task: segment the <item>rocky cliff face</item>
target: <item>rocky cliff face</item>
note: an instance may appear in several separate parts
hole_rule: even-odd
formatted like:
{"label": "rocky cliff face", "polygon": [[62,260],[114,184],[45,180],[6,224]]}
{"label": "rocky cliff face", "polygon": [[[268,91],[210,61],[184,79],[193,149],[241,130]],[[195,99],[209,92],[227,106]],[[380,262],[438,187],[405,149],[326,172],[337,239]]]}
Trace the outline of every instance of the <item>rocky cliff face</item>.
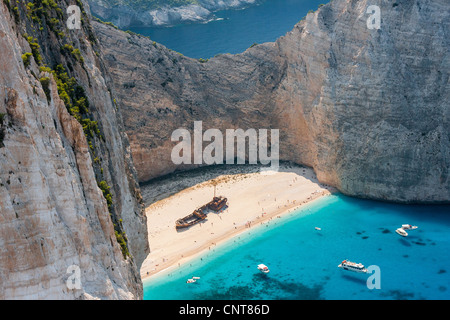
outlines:
{"label": "rocky cliff face", "polygon": [[[188,167],[175,166],[170,158],[172,147],[170,136],[179,126],[192,129],[194,121],[203,121],[203,129],[254,128],[280,128],[280,158],[312,166],[321,181],[333,185],[348,195],[403,202],[450,202],[449,35],[450,25],[447,0],[381,2],[381,30],[366,27],[368,1],[335,0],[309,15],[290,32],[275,42],[256,46],[239,55],[221,55],[204,63],[181,56],[146,38],[128,34],[99,23],[91,24],[86,3],[81,30],[69,30],[65,24],[67,3],[63,1],[34,1],[34,5],[1,0],[0,12],[0,299],[50,298],[55,299],[142,298],[142,286],[138,270],[148,251],[146,224],[136,175],[142,181]],[[72,266],[78,267],[81,288],[71,288],[66,282],[77,275]]]}
{"label": "rocky cliff face", "polygon": [[239,55],[221,55],[203,63],[181,56],[146,38],[124,33],[99,23],[94,23],[121,107],[140,182],[186,167],[175,166],[169,157],[174,144],[170,140],[171,132],[181,126],[192,130],[194,121],[203,121],[204,129],[251,128],[280,128],[280,158],[313,167],[320,181],[333,185],[346,194],[361,197],[411,203],[420,202],[450,201],[450,141],[449,72],[450,24],[447,1],[378,1],[381,12],[381,29],[371,29],[367,27],[369,1],[333,0],[298,23],[293,30],[273,43],[258,45]]}
{"label": "rocky cliff face", "polygon": [[[68,30],[65,24],[67,3],[63,1],[34,2],[34,8],[25,2],[13,3],[5,0],[0,3],[0,244],[0,299],[142,299],[142,284],[138,270],[148,251],[146,223],[127,137],[123,130],[123,124],[105,80],[105,70],[101,60],[96,53],[97,40],[89,24],[89,16],[84,12],[82,30]],[[73,285],[78,274],[81,287],[67,286],[68,279]]]}
{"label": "rocky cliff face", "polygon": [[105,21],[111,22],[120,28],[125,29],[132,26],[166,27],[176,25],[182,23],[202,23],[214,19],[214,12],[221,10],[241,8],[256,4],[259,0],[202,0],[160,1],[148,0],[140,1],[118,0],[88,0],[93,14]]}

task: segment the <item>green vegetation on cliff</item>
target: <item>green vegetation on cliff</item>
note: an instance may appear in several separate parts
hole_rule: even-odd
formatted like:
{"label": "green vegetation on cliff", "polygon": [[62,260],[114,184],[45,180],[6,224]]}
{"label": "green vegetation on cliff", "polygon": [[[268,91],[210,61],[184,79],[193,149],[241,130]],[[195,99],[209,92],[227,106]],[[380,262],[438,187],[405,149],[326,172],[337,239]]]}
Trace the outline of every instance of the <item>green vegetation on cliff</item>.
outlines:
{"label": "green vegetation on cliff", "polygon": [[[93,121],[93,115],[84,88],[80,86],[75,78],[69,76],[67,71],[62,65],[58,65],[52,70],[47,67],[41,67],[41,71],[50,72],[53,76],[56,82],[59,96],[64,103],[70,114],[81,124],[88,143],[93,160],[92,164],[96,175],[97,183],[106,201],[114,227],[117,241],[121,247],[122,253],[125,259],[130,256],[127,244],[127,238],[119,219],[115,216],[113,196],[110,190],[111,188],[104,179],[101,157],[97,156],[100,148],[99,146],[104,139],[102,135],[97,121]],[[40,79],[40,80],[48,99],[50,94],[49,85],[50,80],[47,76]]]}
{"label": "green vegetation on cliff", "polygon": [[31,61],[31,59],[32,53],[26,52],[26,53],[22,55],[22,59],[25,67],[26,68],[30,65]]}
{"label": "green vegetation on cliff", "polygon": [[[114,204],[114,194],[106,181],[109,175],[104,174],[104,164],[102,160],[105,149],[105,140],[99,124],[95,119],[95,108],[89,104],[89,100],[85,90],[91,83],[89,74],[84,64],[85,59],[83,55],[86,49],[73,35],[66,25],[67,18],[66,9],[67,4],[59,0],[3,0],[20,31],[28,44],[29,49],[25,49],[21,57],[24,65],[35,78],[39,80],[48,102],[52,102],[52,76],[56,84],[57,92],[68,111],[81,125],[88,144],[97,183],[106,201],[115,232],[116,238],[125,259],[131,256],[128,249],[128,241],[118,212]],[[80,6],[82,11],[82,29],[93,47],[97,46],[96,39],[88,20],[81,1],[75,0],[76,4]],[[0,146],[2,145],[5,133],[4,126],[0,124]],[[33,57],[41,73],[38,77],[36,67],[32,65]],[[3,123],[4,115],[0,116]],[[81,76],[84,71],[86,76]]]}

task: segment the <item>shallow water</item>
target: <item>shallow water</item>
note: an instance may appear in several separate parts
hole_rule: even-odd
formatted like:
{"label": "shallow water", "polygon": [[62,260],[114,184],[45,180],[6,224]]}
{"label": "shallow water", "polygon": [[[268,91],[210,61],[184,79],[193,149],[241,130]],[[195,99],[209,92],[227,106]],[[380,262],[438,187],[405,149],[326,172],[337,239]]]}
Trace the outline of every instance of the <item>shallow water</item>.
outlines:
{"label": "shallow water", "polygon": [[221,53],[241,53],[255,43],[272,42],[292,29],[296,23],[307,14],[309,10],[316,10],[321,3],[327,3],[327,0],[266,0],[259,5],[242,10],[229,10],[216,12],[217,20],[202,24],[195,24],[181,25],[168,28],[156,28],[140,27],[130,28],[131,31],[148,36],[153,40],[164,45],[169,48],[192,58],[209,58]]}
{"label": "shallow water", "polygon": [[[334,195],[323,198],[305,206],[294,214],[288,214],[279,219],[273,219],[270,224],[250,229],[250,234],[244,234],[206,253],[188,264],[144,281],[144,299],[334,299],[450,299],[450,206],[433,206],[401,205],[350,198],[342,195]],[[319,4],[328,1],[302,0],[267,0],[261,5],[243,10],[232,10],[215,13],[221,20],[203,24],[183,25],[170,28],[135,28],[131,31],[146,35],[174,50],[194,58],[208,58],[220,53],[241,53],[254,43],[273,41],[287,32],[310,10],[316,10]],[[367,267],[373,265],[380,267],[380,289],[369,289],[366,284],[370,274],[359,274],[339,269],[337,265],[344,259],[362,263]],[[418,225],[419,229],[409,231],[409,237],[403,238],[395,233],[395,229],[406,223]],[[260,262],[268,265],[271,271],[266,275],[260,273],[256,267]],[[202,277],[196,283],[187,285],[185,281],[193,276]]]}
{"label": "shallow water", "polygon": [[[450,299],[450,256],[448,252],[450,241],[450,205],[411,206],[385,203],[351,198],[341,195],[332,195],[318,200],[296,212],[288,214],[279,219],[273,219],[268,226],[253,227],[249,234],[233,239],[185,265],[144,282],[144,299],[270,299]],[[360,274],[343,270],[336,266],[344,259],[360,262],[366,266],[375,265],[380,268],[380,289],[369,289],[366,284],[370,274]],[[409,230],[409,237],[403,238],[395,233],[395,229],[406,223],[420,226],[417,230]],[[259,272],[256,267],[260,262],[270,267],[270,273],[266,275]],[[185,281],[193,276],[202,277],[196,283],[187,285]],[[314,229],[320,226],[321,232]]]}

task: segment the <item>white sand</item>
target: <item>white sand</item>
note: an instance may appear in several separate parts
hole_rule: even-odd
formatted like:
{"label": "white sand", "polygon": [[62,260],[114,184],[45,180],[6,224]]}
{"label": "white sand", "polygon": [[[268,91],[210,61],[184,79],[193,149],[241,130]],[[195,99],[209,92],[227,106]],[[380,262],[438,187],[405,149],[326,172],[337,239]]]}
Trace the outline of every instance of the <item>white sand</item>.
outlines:
{"label": "white sand", "polygon": [[[325,186],[318,182],[312,169],[293,165],[282,165],[279,171],[271,175],[266,175],[256,172],[230,175],[226,174],[193,186],[179,192],[167,198],[151,204],[146,210],[148,221],[149,242],[151,251],[141,268],[142,280],[170,267],[177,267],[210,247],[228,239],[256,225],[266,222],[275,216],[292,211],[301,205],[328,194],[334,191],[331,187]],[[208,214],[207,220],[182,231],[176,231],[175,226],[176,220],[190,214],[197,208],[205,204],[211,200],[214,192],[213,181],[217,183],[216,194],[228,198],[228,208],[219,214],[212,212]],[[182,178],[198,180],[198,177]],[[191,180],[189,184],[184,181],[185,185],[193,185]]]}

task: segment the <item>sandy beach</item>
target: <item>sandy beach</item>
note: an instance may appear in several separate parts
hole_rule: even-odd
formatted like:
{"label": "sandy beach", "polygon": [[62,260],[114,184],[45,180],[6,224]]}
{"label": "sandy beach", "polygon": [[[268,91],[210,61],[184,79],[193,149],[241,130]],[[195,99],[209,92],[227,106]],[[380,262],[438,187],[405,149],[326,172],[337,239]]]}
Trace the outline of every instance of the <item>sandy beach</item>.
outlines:
{"label": "sandy beach", "polygon": [[[150,253],[141,268],[141,276],[143,280],[163,270],[180,266],[201,253],[261,223],[270,223],[270,220],[290,212],[303,205],[335,191],[333,188],[319,183],[312,169],[292,164],[281,164],[279,171],[268,175],[260,173],[258,168],[217,169],[205,172],[199,171],[155,183],[142,186],[143,195],[146,203],[151,203],[146,209],[150,247]],[[228,207],[219,213],[209,213],[206,220],[182,231],[174,229],[176,220],[190,214],[196,209],[209,202],[214,194],[214,185],[216,185],[216,195],[226,197],[228,201]],[[188,187],[170,196],[169,190],[173,189],[175,184],[179,188]]]}

